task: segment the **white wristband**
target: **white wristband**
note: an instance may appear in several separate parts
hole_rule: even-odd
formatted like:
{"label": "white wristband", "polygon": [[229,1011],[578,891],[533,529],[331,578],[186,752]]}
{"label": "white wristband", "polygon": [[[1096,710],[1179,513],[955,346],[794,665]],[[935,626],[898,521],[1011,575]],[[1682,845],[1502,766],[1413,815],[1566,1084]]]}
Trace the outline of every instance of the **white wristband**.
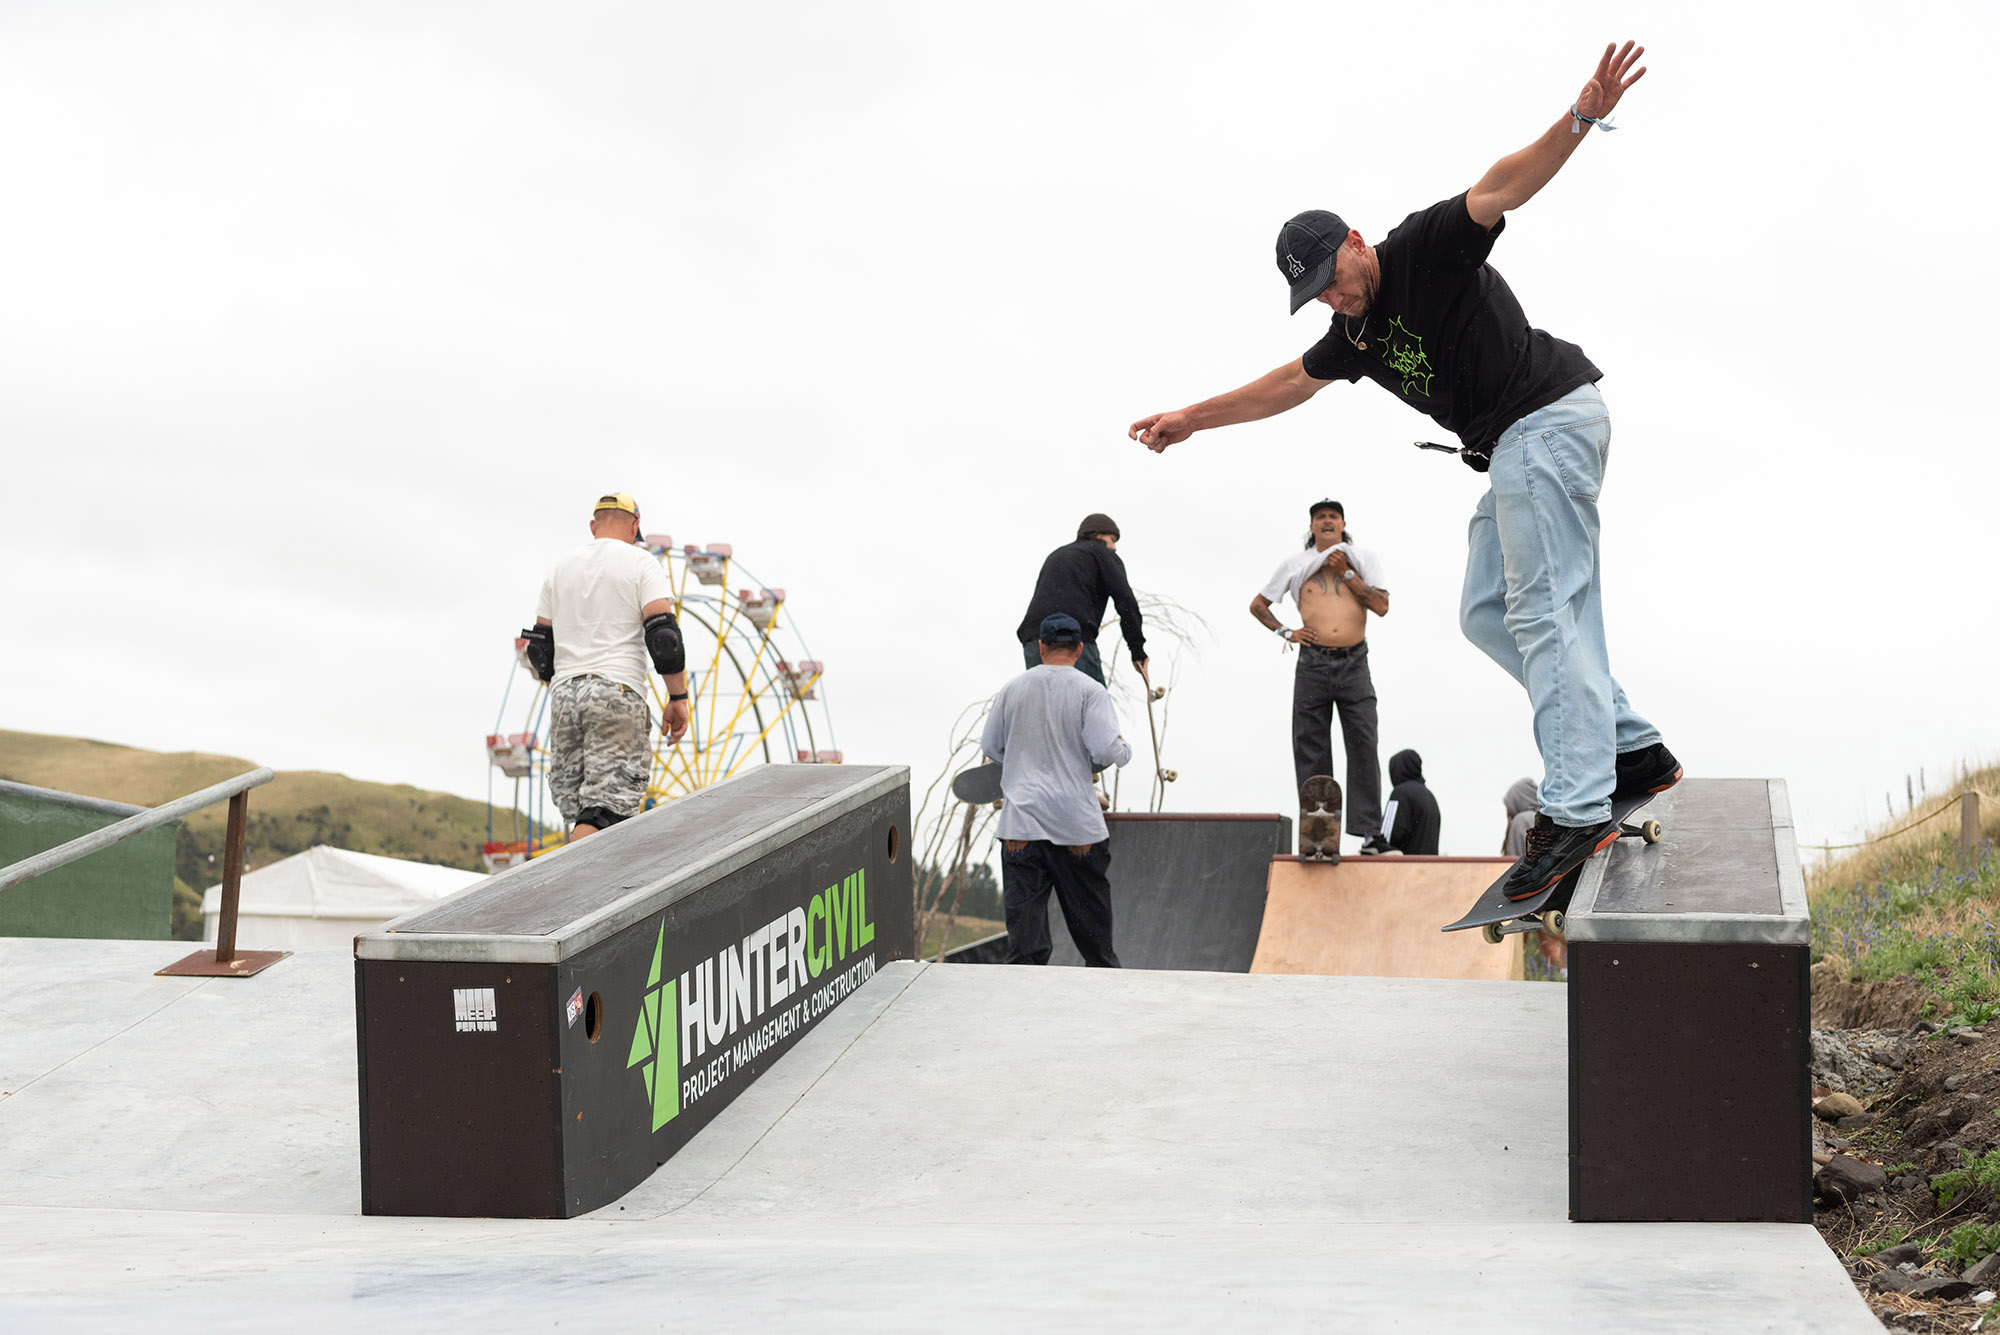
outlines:
{"label": "white wristband", "polygon": [[1273,633],[1284,639],[1289,641],[1291,637],[1291,631],[1286,627],[1281,625],[1273,629]]}

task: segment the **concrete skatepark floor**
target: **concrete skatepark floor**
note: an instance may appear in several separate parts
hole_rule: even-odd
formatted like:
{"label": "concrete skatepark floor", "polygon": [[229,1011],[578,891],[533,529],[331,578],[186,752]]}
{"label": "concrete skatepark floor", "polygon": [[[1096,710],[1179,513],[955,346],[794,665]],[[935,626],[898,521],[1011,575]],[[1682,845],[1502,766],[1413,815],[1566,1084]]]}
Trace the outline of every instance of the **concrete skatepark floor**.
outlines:
{"label": "concrete skatepark floor", "polygon": [[0,940],[0,1143],[0,1329],[332,1329],[714,1328],[786,1320],[817,1329],[1101,1328],[1617,1331],[1880,1329],[1810,1225],[1572,1225],[1566,1218],[1564,1086],[1528,1075],[1538,1052],[1559,1072],[1564,1048],[1563,991],[1521,983],[889,965],[661,1170],[619,1203],[574,1221],[367,1218],[358,1214],[351,961],[344,952],[303,952],[254,980],[153,979],[149,971],[185,952],[180,943]]}

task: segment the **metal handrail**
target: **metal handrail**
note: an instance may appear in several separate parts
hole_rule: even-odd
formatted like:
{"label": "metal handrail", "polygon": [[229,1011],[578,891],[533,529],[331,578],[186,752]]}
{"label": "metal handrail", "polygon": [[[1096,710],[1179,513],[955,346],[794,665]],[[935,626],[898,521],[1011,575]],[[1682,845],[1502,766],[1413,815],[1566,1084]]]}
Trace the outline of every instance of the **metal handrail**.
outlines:
{"label": "metal handrail", "polygon": [[271,781],[276,776],[270,768],[260,768],[135,815],[0,869],[0,891],[117,843]]}

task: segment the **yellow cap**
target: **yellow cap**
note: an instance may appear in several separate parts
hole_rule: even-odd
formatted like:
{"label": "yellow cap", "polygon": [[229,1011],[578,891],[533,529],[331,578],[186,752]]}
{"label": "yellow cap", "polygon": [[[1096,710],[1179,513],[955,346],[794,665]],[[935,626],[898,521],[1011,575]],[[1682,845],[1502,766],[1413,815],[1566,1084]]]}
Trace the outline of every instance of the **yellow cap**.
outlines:
{"label": "yellow cap", "polygon": [[593,514],[599,511],[610,509],[628,512],[636,518],[640,515],[637,502],[629,495],[622,493],[613,493],[601,496],[593,507]]}

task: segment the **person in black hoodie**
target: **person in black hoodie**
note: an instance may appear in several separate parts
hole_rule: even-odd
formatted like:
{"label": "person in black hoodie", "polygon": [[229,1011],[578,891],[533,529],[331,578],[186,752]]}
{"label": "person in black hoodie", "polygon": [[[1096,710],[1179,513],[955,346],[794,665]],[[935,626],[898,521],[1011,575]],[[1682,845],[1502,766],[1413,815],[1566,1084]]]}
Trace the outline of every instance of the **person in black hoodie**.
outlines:
{"label": "person in black hoodie", "polygon": [[1384,811],[1382,833],[1393,850],[1405,854],[1436,855],[1439,849],[1441,817],[1435,798],[1423,781],[1421,756],[1413,750],[1406,749],[1393,754],[1388,763],[1388,776],[1392,786]]}
{"label": "person in black hoodie", "polygon": [[1106,684],[1096,638],[1108,603],[1115,604],[1134,668],[1147,677],[1147,662],[1141,613],[1116,550],[1120,530],[1106,514],[1092,512],[1080,523],[1076,539],[1051,553],[1043,562],[1029,607],[1017,630],[1027,668],[1039,667],[1039,628],[1046,617],[1060,613],[1076,619],[1082,631],[1082,653],[1075,667],[1102,685]]}

